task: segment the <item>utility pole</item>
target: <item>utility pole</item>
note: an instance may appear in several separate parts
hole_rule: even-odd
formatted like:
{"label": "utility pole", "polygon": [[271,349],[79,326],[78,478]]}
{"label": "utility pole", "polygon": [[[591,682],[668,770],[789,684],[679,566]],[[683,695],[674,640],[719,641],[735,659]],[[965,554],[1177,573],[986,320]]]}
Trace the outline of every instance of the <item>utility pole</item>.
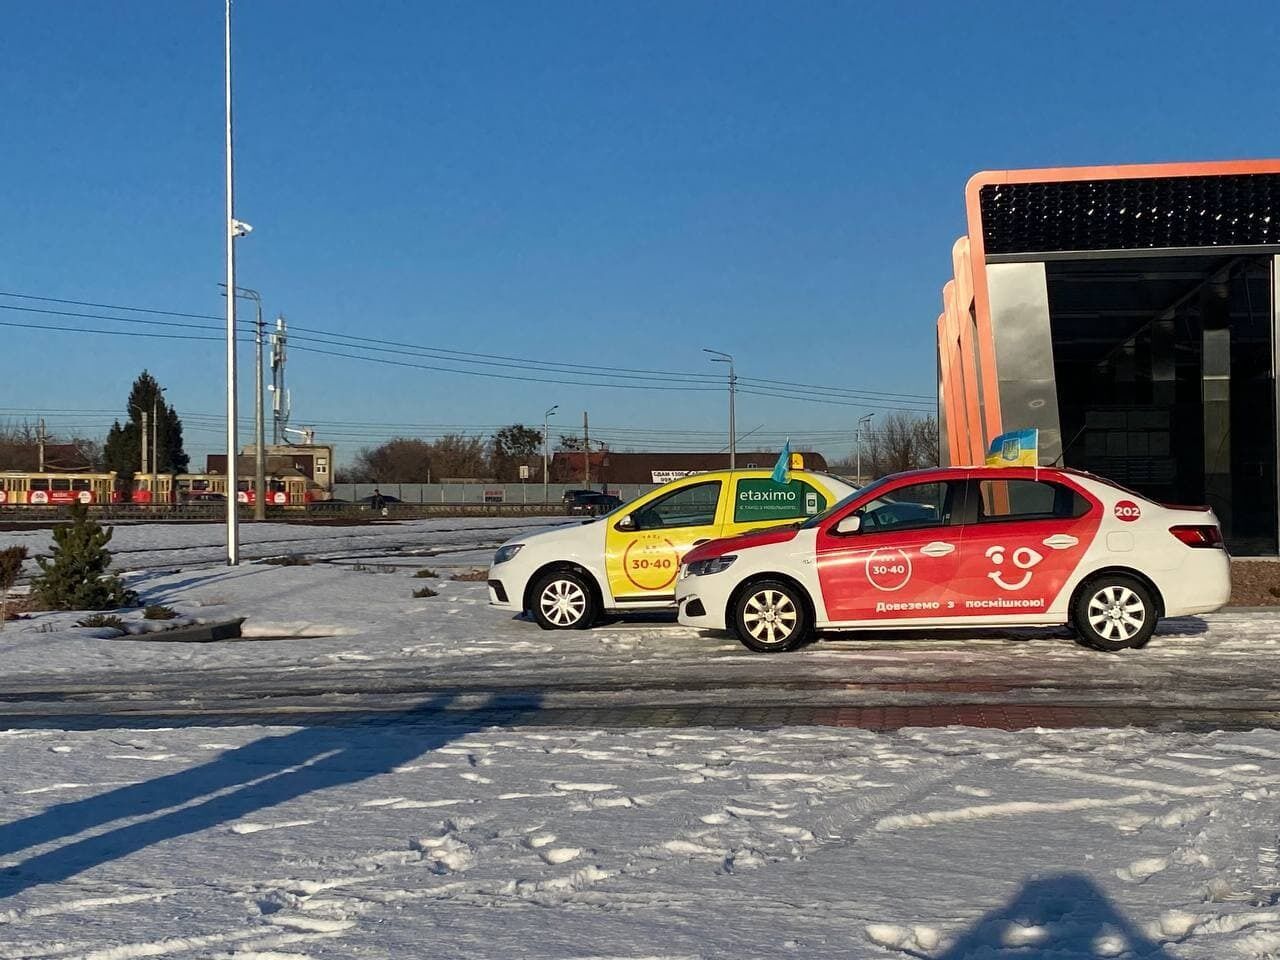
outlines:
{"label": "utility pole", "polygon": [[734,359],[730,354],[719,351],[703,348],[703,351],[711,355],[711,362],[719,362],[728,364],[729,423],[729,466],[731,473],[736,467],[736,428],[735,417],[736,395],[736,376],[734,364]]}
{"label": "utility pole", "polygon": [[42,473],[45,471],[46,449],[46,444],[47,440],[45,419],[40,418],[38,422],[37,444],[38,448],[38,472]]}
{"label": "utility pole", "polygon": [[549,462],[549,441],[548,437],[549,423],[549,417],[554,414],[558,407],[558,403],[547,410],[544,414],[543,451],[543,501],[545,505],[549,500],[548,484]]}
{"label": "utility pole", "polygon": [[865,431],[875,414],[868,414],[858,419],[855,436],[857,453],[857,484],[859,487],[864,485],[862,474],[862,442]]}
{"label": "utility pole", "polygon": [[141,436],[140,457],[140,464],[139,475],[146,476],[149,461],[148,444],[148,413],[144,410],[140,410],[140,432]]}
{"label": "utility pole", "polygon": [[583,447],[583,466],[584,470],[583,479],[584,486],[590,486],[590,467],[588,413],[584,410],[583,419],[584,440]]}
{"label": "utility pole", "polygon": [[263,378],[264,374],[263,359],[264,325],[262,310],[262,300],[258,291],[247,288],[237,287],[235,296],[254,301],[256,309],[255,336],[254,422],[255,426],[255,476],[254,521],[265,521],[265,455],[263,409]]}
{"label": "utility pole", "polygon": [[152,440],[151,447],[151,501],[153,505],[159,503],[157,490],[158,480],[158,401],[164,392],[164,388],[158,388],[153,397],[153,405],[151,419]]}

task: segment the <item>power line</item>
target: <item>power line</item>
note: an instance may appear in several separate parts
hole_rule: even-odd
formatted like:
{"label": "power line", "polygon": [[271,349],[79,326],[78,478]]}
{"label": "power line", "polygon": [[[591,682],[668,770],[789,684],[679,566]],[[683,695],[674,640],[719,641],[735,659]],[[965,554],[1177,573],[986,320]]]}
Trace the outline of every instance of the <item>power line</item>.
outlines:
{"label": "power line", "polygon": [[[696,390],[703,388],[691,384],[713,384],[719,382],[719,375],[540,360],[504,355],[452,350],[393,340],[345,334],[293,323],[291,330],[327,338],[295,337],[304,341],[372,352],[397,352],[405,349],[414,350],[428,358],[487,366],[534,368],[541,372],[552,372],[578,377],[605,375],[644,381],[685,384],[681,389]],[[905,409],[937,403],[931,395],[900,393],[814,385],[791,381],[743,377],[740,382],[757,386],[756,395],[788,399],[856,401],[848,405],[874,406],[879,402],[882,409],[894,409],[884,405],[884,401],[894,399]],[[217,316],[8,292],[0,292],[0,297],[200,320],[221,321]],[[0,304],[0,308],[119,322],[181,325],[194,329],[219,329],[205,324],[179,324],[175,321],[147,321],[131,318],[17,307]],[[628,385],[575,379],[566,383],[590,386],[624,387]],[[431,367],[419,365],[436,372],[469,373],[452,367]],[[384,351],[369,344],[398,348],[398,351]],[[349,356],[348,359],[375,359]]]}

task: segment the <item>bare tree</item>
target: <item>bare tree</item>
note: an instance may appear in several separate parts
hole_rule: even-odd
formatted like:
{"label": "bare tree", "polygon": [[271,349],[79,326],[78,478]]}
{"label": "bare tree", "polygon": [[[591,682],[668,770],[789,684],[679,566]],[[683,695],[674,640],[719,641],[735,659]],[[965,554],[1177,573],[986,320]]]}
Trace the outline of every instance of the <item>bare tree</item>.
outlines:
{"label": "bare tree", "polygon": [[[939,457],[938,424],[934,416],[920,416],[895,410],[884,416],[870,433],[862,450],[862,470],[868,477],[876,478],[895,473],[937,465]],[[836,472],[851,474],[856,471],[856,459],[850,458],[832,465]]]}

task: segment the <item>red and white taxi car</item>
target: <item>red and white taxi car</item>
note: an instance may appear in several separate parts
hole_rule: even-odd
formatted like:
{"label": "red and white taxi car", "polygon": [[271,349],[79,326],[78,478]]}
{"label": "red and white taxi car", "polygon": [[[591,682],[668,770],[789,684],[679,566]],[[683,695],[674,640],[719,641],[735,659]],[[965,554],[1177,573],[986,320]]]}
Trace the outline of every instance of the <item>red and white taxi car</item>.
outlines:
{"label": "red and white taxi car", "polygon": [[868,485],[804,524],[714,541],[695,548],[683,558],[676,594],[681,624],[733,631],[747,648],[762,652],[793,650],[818,629],[1072,624],[1084,644],[1107,651],[1145,646],[1160,617],[1215,611],[1227,603],[1230,593],[1230,563],[1215,515],[1209,508],[1160,505],[1097,477],[1072,470],[1025,467],[932,469],[893,475]]}

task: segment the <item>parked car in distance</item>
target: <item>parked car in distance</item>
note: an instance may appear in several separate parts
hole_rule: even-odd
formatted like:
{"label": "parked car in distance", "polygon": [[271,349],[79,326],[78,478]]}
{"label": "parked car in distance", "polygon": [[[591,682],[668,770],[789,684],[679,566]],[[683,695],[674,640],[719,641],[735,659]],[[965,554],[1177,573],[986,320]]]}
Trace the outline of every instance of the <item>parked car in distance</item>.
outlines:
{"label": "parked car in distance", "polygon": [[1212,612],[1227,604],[1231,591],[1230,562],[1216,517],[1210,508],[1161,505],[1099,477],[1073,470],[1026,467],[935,468],[890,476],[861,489],[798,527],[766,531],[699,545],[684,557],[675,591],[681,624],[731,631],[752,651],[775,652],[795,649],[817,630],[1071,624],[1083,644],[1105,651],[1140,648],[1148,642],[1160,617]]}
{"label": "parked car in distance", "polygon": [[676,576],[682,557],[699,543],[756,529],[794,524],[816,515],[854,490],[840,479],[796,468],[786,483],[773,482],[770,469],[748,469],[697,474],[675,480],[595,520],[522,535],[498,548],[489,571],[490,604],[500,608],[530,614],[543,629],[578,629],[590,627],[603,612],[674,610]]}
{"label": "parked car in distance", "polygon": [[623,501],[617,496],[598,491],[586,490],[570,491],[574,496],[565,498],[566,512],[571,515],[579,515],[598,516],[609,512],[622,505]]}

